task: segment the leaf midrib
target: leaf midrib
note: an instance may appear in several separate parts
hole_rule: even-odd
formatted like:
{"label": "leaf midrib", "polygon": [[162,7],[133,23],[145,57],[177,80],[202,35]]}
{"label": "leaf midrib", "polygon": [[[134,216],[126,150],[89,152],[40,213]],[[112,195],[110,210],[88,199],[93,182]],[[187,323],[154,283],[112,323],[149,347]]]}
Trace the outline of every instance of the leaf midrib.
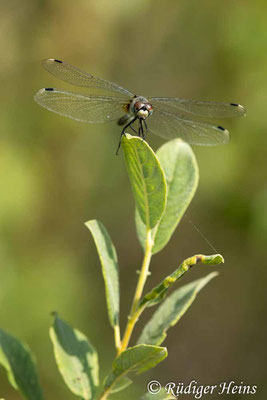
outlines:
{"label": "leaf midrib", "polygon": [[[133,365],[133,366],[128,368],[124,371],[117,377],[115,379],[112,383],[108,388],[110,388],[120,379],[126,374],[130,371],[134,369],[139,368],[137,367],[143,364],[141,363],[147,362],[155,357],[155,353],[154,353],[141,360]],[[165,351],[162,355],[162,358],[164,354],[165,356]],[[164,349],[163,347],[162,350]],[[160,352],[158,355],[159,356]]]}
{"label": "leaf midrib", "polygon": [[143,183],[143,187],[145,195],[145,204],[146,222],[147,228],[150,229],[149,211],[149,207],[148,196],[147,190],[145,182],[145,178],[143,172],[142,164],[140,159],[139,154],[135,145],[134,150],[134,151],[141,167],[140,166],[141,175],[142,173]]}

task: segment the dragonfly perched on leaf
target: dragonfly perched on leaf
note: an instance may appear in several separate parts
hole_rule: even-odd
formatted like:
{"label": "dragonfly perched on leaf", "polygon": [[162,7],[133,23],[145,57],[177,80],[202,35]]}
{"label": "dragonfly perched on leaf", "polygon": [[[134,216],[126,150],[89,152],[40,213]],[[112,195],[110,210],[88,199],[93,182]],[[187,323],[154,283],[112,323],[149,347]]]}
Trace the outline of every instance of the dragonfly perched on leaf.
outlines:
{"label": "dragonfly perched on leaf", "polygon": [[[38,91],[34,97],[36,102],[45,108],[56,113],[66,116],[75,120],[90,123],[101,123],[111,121],[117,121],[118,125],[123,126],[117,153],[119,149],[122,136],[128,127],[135,131],[138,135],[144,138],[147,131],[166,139],[181,138],[190,144],[211,146],[228,143],[229,139],[229,132],[221,126],[202,121],[200,117],[211,118],[227,118],[243,116],[245,112],[244,107],[236,103],[226,103],[166,97],[152,97],[148,98],[135,95],[126,89],[112,82],[96,77],[60,60],[54,59],[47,59],[42,62],[44,68],[56,77],[73,85],[90,89],[99,89],[110,93],[110,95],[101,95],[92,93],[86,94],[60,90],[53,88],[45,88]],[[137,130],[134,128],[137,122]]]}

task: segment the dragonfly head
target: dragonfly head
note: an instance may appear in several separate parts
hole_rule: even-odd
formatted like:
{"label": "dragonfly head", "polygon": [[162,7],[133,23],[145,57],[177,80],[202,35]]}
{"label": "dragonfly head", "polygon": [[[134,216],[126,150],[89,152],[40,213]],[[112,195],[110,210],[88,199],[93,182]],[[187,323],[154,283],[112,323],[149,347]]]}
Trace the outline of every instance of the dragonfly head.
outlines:
{"label": "dragonfly head", "polygon": [[134,113],[138,118],[145,119],[151,115],[153,111],[153,108],[151,104],[144,98],[137,98],[133,105],[133,109]]}

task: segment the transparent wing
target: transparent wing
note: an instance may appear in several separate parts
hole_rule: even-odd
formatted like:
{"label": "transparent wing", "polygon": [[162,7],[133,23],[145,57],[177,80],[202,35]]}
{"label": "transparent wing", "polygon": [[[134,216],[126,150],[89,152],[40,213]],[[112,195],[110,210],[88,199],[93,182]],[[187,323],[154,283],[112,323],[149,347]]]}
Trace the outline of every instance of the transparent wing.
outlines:
{"label": "transparent wing", "polygon": [[166,106],[174,108],[182,112],[204,117],[211,118],[226,118],[239,117],[245,115],[246,111],[244,107],[239,104],[235,103],[226,103],[207,101],[200,101],[188,99],[172,98],[157,98],[155,97],[148,100],[153,104],[158,105],[159,108],[164,108],[167,110]]}
{"label": "transparent wing", "polygon": [[62,61],[55,59],[47,59],[42,62],[43,67],[49,72],[58,78],[71,84],[76,86],[89,88],[94,89],[100,89],[119,93],[128,97],[132,97],[134,95],[127,90],[116,84],[99,78],[97,78],[90,74],[82,71],[75,67]]}
{"label": "transparent wing", "polygon": [[229,132],[221,126],[217,126],[207,123],[192,120],[172,114],[164,110],[161,110],[156,107],[154,107],[152,116],[147,119],[147,124],[150,131],[166,139],[180,138],[191,144],[211,146],[221,144],[226,144],[229,140]]}
{"label": "transparent wing", "polygon": [[104,96],[90,95],[85,95],[72,92],[63,91],[51,88],[45,88],[47,89],[42,89],[37,92],[34,98],[37,103],[47,109],[56,113],[66,116],[75,120],[90,123],[98,123],[112,121],[119,119],[125,112],[125,100],[121,98]]}

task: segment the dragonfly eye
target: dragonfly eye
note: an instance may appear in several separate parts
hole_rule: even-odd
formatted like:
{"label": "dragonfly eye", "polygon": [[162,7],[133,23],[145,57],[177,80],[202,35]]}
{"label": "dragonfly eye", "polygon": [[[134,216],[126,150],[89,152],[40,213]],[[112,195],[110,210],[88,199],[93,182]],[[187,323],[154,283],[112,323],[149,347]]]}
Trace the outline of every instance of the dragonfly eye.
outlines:
{"label": "dragonfly eye", "polygon": [[152,105],[149,103],[145,103],[141,101],[139,101],[135,103],[134,106],[137,116],[141,118],[147,118],[150,114],[151,116],[152,110]]}
{"label": "dragonfly eye", "polygon": [[152,113],[153,109],[152,104],[148,103],[146,105],[146,109],[149,113],[150,115]]}
{"label": "dragonfly eye", "polygon": [[141,101],[137,101],[134,105],[136,111],[138,112],[140,110],[145,110],[145,104],[142,102]]}

